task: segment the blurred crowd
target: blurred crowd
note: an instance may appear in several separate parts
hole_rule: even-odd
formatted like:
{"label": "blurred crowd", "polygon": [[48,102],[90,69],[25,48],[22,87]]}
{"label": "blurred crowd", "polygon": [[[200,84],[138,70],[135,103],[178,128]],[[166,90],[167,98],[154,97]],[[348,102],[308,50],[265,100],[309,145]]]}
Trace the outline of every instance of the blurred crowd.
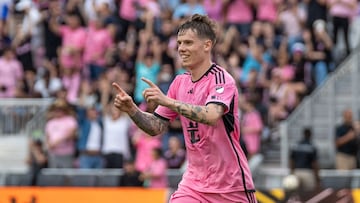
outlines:
{"label": "blurred crowd", "polygon": [[181,66],[177,52],[176,29],[178,24],[194,13],[205,14],[218,22],[218,37],[212,59],[231,73],[237,82],[241,96],[240,100],[242,144],[249,158],[261,152],[261,143],[272,138],[271,131],[292,112],[303,98],[323,83],[329,73],[335,70],[338,64],[353,50],[360,40],[360,15],[358,2],[354,0],[0,0],[0,98],[55,98],[55,102],[48,110],[42,142],[37,133],[30,147],[29,163],[37,170],[43,167],[68,168],[122,168],[139,174],[141,183],[156,187],[167,183],[162,174],[168,168],[182,168],[186,159],[180,121],[174,120],[166,134],[155,137],[150,137],[133,125],[128,116],[114,109],[112,103],[113,91],[111,87],[112,82],[116,82],[133,97],[134,101],[143,109],[151,112],[156,108],[145,103],[141,92],[148,86],[139,79],[144,76],[158,85],[165,93],[174,77],[186,71]]}

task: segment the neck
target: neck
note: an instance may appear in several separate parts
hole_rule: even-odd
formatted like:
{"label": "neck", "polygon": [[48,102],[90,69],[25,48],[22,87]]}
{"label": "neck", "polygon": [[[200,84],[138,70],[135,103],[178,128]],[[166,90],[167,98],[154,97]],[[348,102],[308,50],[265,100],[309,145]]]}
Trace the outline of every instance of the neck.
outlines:
{"label": "neck", "polygon": [[190,72],[192,77],[192,81],[196,81],[200,79],[208,70],[211,67],[212,63],[210,60],[208,61],[207,61],[203,63],[196,68],[190,69]]}

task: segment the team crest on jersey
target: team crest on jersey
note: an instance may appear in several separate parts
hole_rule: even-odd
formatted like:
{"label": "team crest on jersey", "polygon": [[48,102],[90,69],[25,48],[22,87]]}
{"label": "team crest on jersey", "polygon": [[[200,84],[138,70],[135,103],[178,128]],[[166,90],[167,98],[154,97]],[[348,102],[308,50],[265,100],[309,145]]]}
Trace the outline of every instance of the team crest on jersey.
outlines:
{"label": "team crest on jersey", "polygon": [[224,91],[224,87],[220,86],[216,87],[216,92],[219,93],[223,93]]}

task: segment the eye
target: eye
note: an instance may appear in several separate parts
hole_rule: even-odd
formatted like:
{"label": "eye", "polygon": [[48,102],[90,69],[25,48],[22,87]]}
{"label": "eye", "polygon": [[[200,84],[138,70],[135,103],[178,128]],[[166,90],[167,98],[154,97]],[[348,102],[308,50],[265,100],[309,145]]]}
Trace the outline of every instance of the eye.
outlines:
{"label": "eye", "polygon": [[184,41],[185,46],[186,45],[190,45],[193,44],[193,41],[189,40],[188,40]]}

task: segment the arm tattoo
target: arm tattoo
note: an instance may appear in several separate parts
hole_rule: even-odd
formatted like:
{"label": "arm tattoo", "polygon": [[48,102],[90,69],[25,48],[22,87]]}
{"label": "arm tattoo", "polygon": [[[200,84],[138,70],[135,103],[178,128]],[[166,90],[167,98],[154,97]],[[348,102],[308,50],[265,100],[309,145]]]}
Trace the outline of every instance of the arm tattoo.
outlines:
{"label": "arm tattoo", "polygon": [[[185,117],[194,121],[206,124],[211,124],[211,122],[209,119],[209,108],[208,106],[204,106],[192,105],[184,103],[177,101],[175,101],[174,104],[175,108],[172,110],[174,110]],[[220,116],[223,114],[223,110],[222,106],[218,105],[216,105],[216,109],[215,113],[217,113],[219,117]]]}
{"label": "arm tattoo", "polygon": [[159,118],[154,115],[147,112],[136,111],[136,113],[130,117],[137,126],[141,129],[148,134],[152,136],[158,135],[162,133],[167,129],[169,122],[165,120]]}

